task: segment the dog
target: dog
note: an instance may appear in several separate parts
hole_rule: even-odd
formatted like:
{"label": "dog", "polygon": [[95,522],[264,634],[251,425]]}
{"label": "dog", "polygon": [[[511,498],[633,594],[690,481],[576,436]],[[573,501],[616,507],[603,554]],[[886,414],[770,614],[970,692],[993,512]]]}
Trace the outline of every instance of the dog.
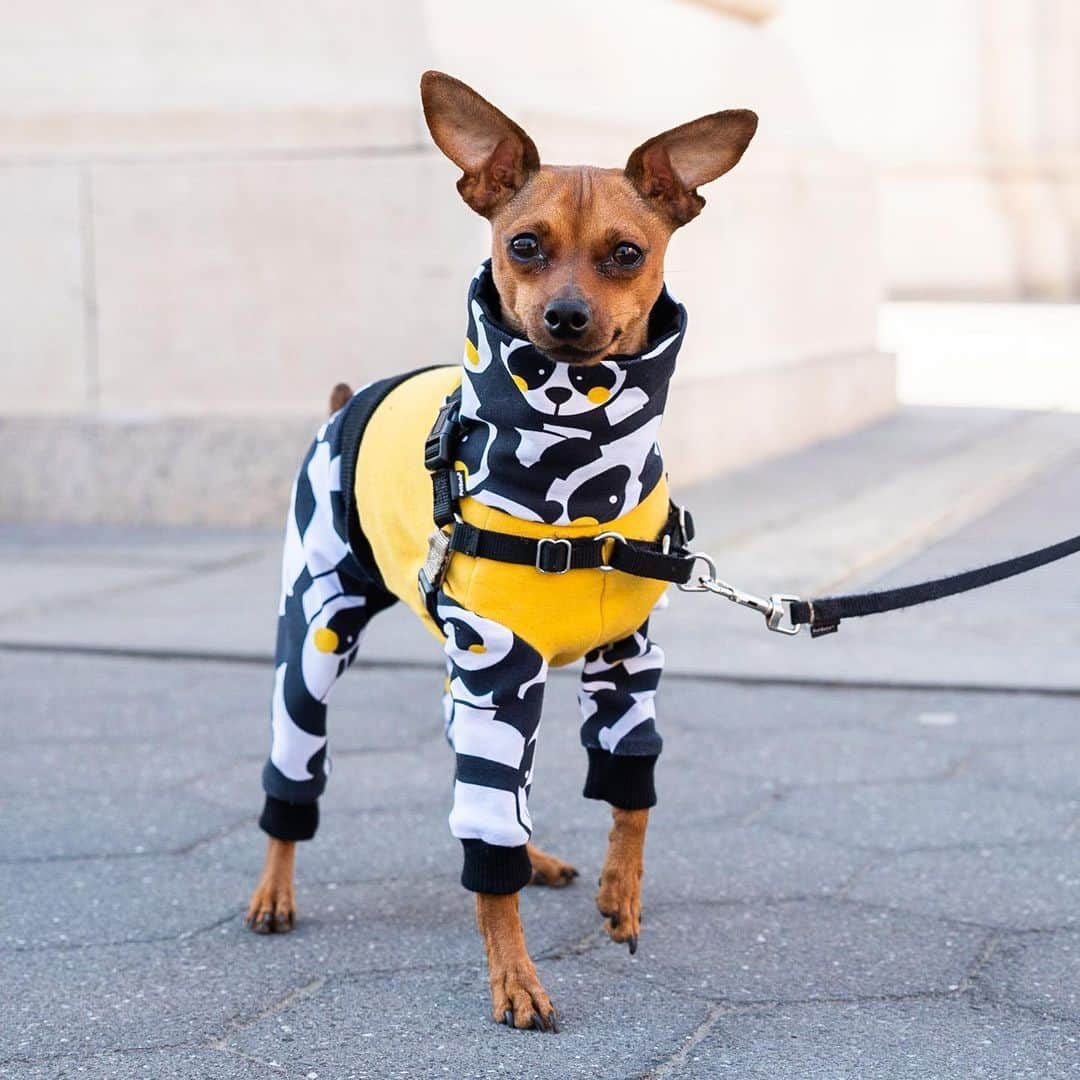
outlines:
{"label": "dog", "polygon": [[[673,520],[657,437],[668,385],[685,328],[685,312],[664,287],[664,255],[672,232],[694,219],[705,204],[697,189],[735,166],[757,130],[751,110],[720,111],[664,132],[634,149],[623,169],[544,166],[524,130],[468,86],[444,73],[425,72],[420,83],[424,114],[434,143],[463,172],[457,187],[467,206],[491,222],[492,253],[471,284],[462,362],[394,377],[351,392],[345,383],[333,388],[331,410],[296,478],[285,541],[272,719],[273,745],[263,775],[266,800],[259,825],[270,835],[265,865],[244,919],[256,933],[287,932],[295,920],[293,874],[296,842],[313,837],[330,764],[326,746],[326,700],[336,679],[353,661],[370,618],[396,601],[406,602],[444,645],[449,670],[443,717],[456,762],[451,831],[463,845],[462,883],[476,894],[477,922],[487,954],[493,1019],[520,1029],[557,1030],[557,1016],[528,953],[519,916],[519,892],[526,883],[566,886],[578,871],[532,844],[528,800],[542,695],[549,666],[584,660],[580,697],[588,765],[584,795],[610,803],[613,822],[596,901],[611,939],[637,949],[644,840],[654,796],[653,769],[661,748],[653,707],[664,655],[648,635],[648,617],[668,582],[612,568],[615,552],[658,541]],[[571,565],[582,544],[604,553],[590,566]],[[445,430],[456,432],[451,459],[439,458]],[[454,401],[459,414],[454,428],[440,427]],[[508,547],[528,552],[524,560],[495,553]]]}

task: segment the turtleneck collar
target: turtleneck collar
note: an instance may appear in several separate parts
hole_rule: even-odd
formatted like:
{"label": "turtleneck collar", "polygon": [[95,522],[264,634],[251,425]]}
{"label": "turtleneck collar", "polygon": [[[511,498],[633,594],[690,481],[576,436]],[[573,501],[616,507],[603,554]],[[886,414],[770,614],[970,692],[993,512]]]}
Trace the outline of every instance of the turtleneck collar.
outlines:
{"label": "turtleneck collar", "polygon": [[557,525],[607,523],[629,512],[649,494],[664,474],[657,440],[669,382],[686,329],[686,311],[664,288],[649,317],[649,343],[642,353],[586,365],[554,360],[500,324],[501,307],[488,260],[480,267],[470,286],[461,409],[462,431],[458,466],[465,474],[465,493],[482,503],[525,520]]}

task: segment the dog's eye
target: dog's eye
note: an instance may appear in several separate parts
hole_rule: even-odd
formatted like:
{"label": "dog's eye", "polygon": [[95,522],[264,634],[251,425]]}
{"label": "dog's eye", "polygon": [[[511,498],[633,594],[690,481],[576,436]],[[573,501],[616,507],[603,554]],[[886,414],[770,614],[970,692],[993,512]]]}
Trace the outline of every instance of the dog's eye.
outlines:
{"label": "dog's eye", "polygon": [[620,242],[614,249],[612,253],[612,261],[621,268],[632,268],[638,266],[643,258],[643,252],[637,245],[627,242]]}
{"label": "dog's eye", "polygon": [[514,236],[510,242],[510,251],[513,257],[521,261],[531,261],[539,257],[541,253],[539,241],[536,235],[531,233],[523,233]]}

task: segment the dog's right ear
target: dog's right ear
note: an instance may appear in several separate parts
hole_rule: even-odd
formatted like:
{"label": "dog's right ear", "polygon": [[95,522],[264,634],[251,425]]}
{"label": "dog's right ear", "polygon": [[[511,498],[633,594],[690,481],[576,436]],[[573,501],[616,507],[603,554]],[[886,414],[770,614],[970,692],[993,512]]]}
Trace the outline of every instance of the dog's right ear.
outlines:
{"label": "dog's right ear", "polygon": [[479,214],[489,218],[524,185],[540,164],[536,147],[525,131],[463,82],[441,72],[427,70],[421,78],[421,95],[425,118],[433,139],[441,151],[464,172],[457,186],[464,201]]}

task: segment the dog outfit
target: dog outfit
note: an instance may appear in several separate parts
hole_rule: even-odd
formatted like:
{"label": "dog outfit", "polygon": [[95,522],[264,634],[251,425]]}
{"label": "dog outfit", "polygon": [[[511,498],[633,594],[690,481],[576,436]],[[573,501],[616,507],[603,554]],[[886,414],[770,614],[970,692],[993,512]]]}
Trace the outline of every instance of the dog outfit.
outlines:
{"label": "dog outfit", "polygon": [[532,831],[527,804],[547,668],[585,658],[579,695],[588,765],[584,794],[630,810],[655,805],[653,770],[662,745],[655,723],[654,699],[664,655],[648,637],[647,618],[667,583],[598,568],[546,571],[455,551],[437,585],[424,593],[416,587],[433,531],[432,476],[424,465],[426,437],[448,396],[460,393],[460,434],[453,463],[458,520],[479,529],[561,545],[611,532],[628,541],[655,541],[669,520],[669,500],[657,435],[669,382],[685,331],[686,311],[663,291],[649,319],[649,345],[640,355],[587,366],[554,361],[503,326],[489,263],[482,265],[470,287],[465,348],[461,366],[431,368],[364,386],[321,427],[296,479],[286,529],[272,708],[272,750],[263,774],[266,802],[260,823],[269,834],[287,840],[308,839],[318,827],[317,801],[329,775],[325,719],[327,695],[354,658],[369,619],[400,598],[444,644],[448,673],[443,719],[456,761],[451,831],[464,845],[463,885],[477,892],[517,892],[532,875],[525,846]]}

